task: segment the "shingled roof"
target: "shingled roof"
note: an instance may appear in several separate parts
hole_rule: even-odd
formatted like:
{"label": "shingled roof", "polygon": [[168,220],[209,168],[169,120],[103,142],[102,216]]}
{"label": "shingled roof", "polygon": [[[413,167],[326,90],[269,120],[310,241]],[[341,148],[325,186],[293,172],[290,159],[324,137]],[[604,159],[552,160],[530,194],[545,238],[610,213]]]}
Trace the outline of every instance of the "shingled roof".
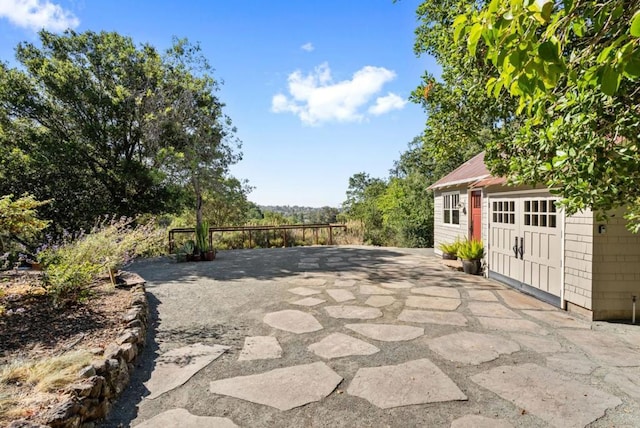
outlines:
{"label": "shingled roof", "polygon": [[481,152],[444,177],[432,184],[428,189],[438,189],[470,183],[474,183],[480,180],[492,177],[484,162],[484,157],[485,153]]}

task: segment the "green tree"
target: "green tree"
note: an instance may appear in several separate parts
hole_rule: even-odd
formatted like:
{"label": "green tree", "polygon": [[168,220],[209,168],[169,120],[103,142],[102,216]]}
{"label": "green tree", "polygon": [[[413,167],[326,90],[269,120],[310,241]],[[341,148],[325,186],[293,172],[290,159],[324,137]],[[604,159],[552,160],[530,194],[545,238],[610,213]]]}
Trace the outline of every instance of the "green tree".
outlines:
{"label": "green tree", "polygon": [[432,172],[437,174],[437,178],[449,172],[484,149],[490,140],[500,141],[509,137],[517,123],[513,114],[515,103],[510,97],[496,99],[486,93],[485,84],[491,75],[491,69],[480,60],[468,54],[464,46],[454,43],[454,33],[452,24],[458,15],[466,10],[470,2],[466,0],[426,0],[417,9],[419,24],[416,30],[416,38],[414,49],[417,55],[427,54],[433,56],[441,67],[441,74],[438,79],[433,74],[425,73],[419,86],[412,94],[411,100],[422,105],[427,115],[424,132],[421,137],[423,149],[435,162],[432,166]]}
{"label": "green tree", "polygon": [[178,212],[192,194],[200,220],[203,194],[222,189],[219,183],[228,178],[228,165],[240,159],[239,145],[229,118],[222,113],[223,104],[216,95],[218,84],[211,74],[209,64],[199,54],[199,47],[178,39],[166,53],[161,53],[149,45],[136,46],[131,39],[115,33],[69,32],[59,35],[41,31],[39,47],[32,43],[20,43],[16,50],[20,68],[12,68],[0,63],[0,157],[0,194],[31,192],[39,199],[52,199],[51,204],[43,208],[42,213],[59,227],[77,229],[91,225],[97,216],[107,214],[134,216],[141,213]]}
{"label": "green tree", "polygon": [[49,202],[47,201],[38,201],[31,195],[26,195],[15,200],[12,194],[0,197],[0,254],[6,250],[6,241],[16,241],[23,245],[27,245],[27,241],[31,239],[48,226],[48,222],[39,218],[36,210]]}
{"label": "green tree", "polygon": [[493,140],[487,157],[493,172],[509,176],[514,183],[545,183],[563,197],[562,201],[569,214],[587,208],[603,213],[613,208],[627,205],[630,228],[637,232],[640,228],[640,154],[638,144],[638,127],[640,122],[638,80],[640,76],[640,2],[619,0],[591,1],[571,0],[555,2],[549,0],[514,2],[503,0],[494,0],[478,9],[475,3],[453,23],[457,37],[467,46],[466,58],[482,57],[491,68],[492,77],[487,81],[486,89],[498,98],[511,97],[519,101],[517,112],[522,124],[511,139]]}

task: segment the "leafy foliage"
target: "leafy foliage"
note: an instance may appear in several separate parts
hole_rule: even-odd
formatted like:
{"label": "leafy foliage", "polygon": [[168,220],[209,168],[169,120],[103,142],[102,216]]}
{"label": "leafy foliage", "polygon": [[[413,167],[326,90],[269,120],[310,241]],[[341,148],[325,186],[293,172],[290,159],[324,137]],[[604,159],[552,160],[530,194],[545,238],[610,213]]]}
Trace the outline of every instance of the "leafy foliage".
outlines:
{"label": "leafy foliage", "polygon": [[410,144],[408,149],[395,164],[387,180],[372,178],[367,173],[358,173],[350,178],[346,201],[343,204],[343,212],[338,216],[344,220],[361,223],[364,242],[375,245],[391,245],[409,247],[429,247],[433,245],[433,195],[427,189],[429,183],[434,181],[433,172],[436,161],[425,149],[420,140],[416,139]]}
{"label": "leafy foliage", "polygon": [[486,90],[499,99],[510,97],[518,101],[517,114],[523,124],[512,138],[492,141],[487,157],[493,172],[509,176],[514,183],[545,183],[563,197],[562,203],[569,214],[588,208],[603,213],[616,207],[627,206],[630,229],[640,230],[640,153],[638,145],[638,129],[640,125],[638,79],[640,75],[640,1],[607,0],[602,2],[574,0],[558,2],[548,0],[517,2],[494,0],[478,9],[475,2],[453,24],[456,35],[468,48],[465,58],[483,58],[491,68],[487,74]]}
{"label": "leafy foliage", "polygon": [[43,266],[45,288],[52,297],[55,305],[62,305],[67,301],[73,301],[86,297],[90,286],[100,274],[104,274],[109,269],[116,269],[129,263],[137,257],[155,256],[164,253],[166,231],[157,227],[154,219],[136,225],[132,219],[123,218],[116,220],[105,220],[99,224],[89,233],[75,238],[68,236],[62,243],[45,245],[38,254],[38,260]]}
{"label": "leafy foliage", "polygon": [[13,194],[0,197],[0,252],[5,252],[5,247],[4,240],[13,239],[23,242],[32,238],[37,234],[48,226],[48,221],[38,218],[37,209],[48,203],[48,201],[38,201],[31,195],[26,195],[20,198],[14,200]]}
{"label": "leafy foliage", "polygon": [[475,239],[465,240],[460,242],[457,249],[457,256],[463,260],[478,260],[484,258],[484,247],[482,242]]}
{"label": "leafy foliage", "polygon": [[54,34],[42,30],[39,45],[27,42],[18,44],[16,55],[21,68],[12,68],[0,63],[0,194],[21,194],[28,190],[39,200],[51,200],[50,204],[42,208],[42,216],[51,220],[57,231],[90,227],[98,216],[106,214],[133,216],[143,213],[178,212],[193,198],[198,204],[203,193],[215,193],[220,182],[228,178],[228,165],[239,160],[239,142],[233,137],[234,129],[222,110],[224,106],[217,97],[218,83],[212,76],[210,66],[199,54],[199,47],[184,40],[175,40],[173,45],[165,54],[146,44],[137,46],[130,38],[114,33],[96,32]]}

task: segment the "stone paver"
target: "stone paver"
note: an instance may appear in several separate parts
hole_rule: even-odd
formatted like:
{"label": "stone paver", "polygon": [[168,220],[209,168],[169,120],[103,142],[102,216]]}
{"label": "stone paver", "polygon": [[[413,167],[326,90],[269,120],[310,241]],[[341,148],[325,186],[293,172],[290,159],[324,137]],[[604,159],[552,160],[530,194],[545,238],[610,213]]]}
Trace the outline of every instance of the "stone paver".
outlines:
{"label": "stone paver", "polygon": [[558,328],[590,329],[590,323],[581,320],[566,313],[555,311],[546,311],[526,310],[521,311],[525,314]]}
{"label": "stone paver", "polygon": [[507,421],[483,416],[479,415],[467,415],[453,421],[450,428],[513,428],[513,425]]}
{"label": "stone paver", "polygon": [[426,286],[428,287],[412,288],[411,293],[418,294],[439,297],[443,297],[447,298],[458,299],[460,298],[460,294],[458,290],[454,288],[449,288],[434,286]]}
{"label": "stone paver", "polygon": [[496,302],[499,300],[496,296],[493,291],[487,290],[480,290],[468,289],[467,292],[471,300],[491,302]]}
{"label": "stone paver", "polygon": [[503,318],[511,318],[516,319],[521,318],[518,314],[502,305],[501,303],[485,302],[477,302],[473,301],[468,303],[468,307],[471,312],[476,316],[480,317]]}
{"label": "stone paver", "polygon": [[385,296],[373,295],[366,300],[365,303],[367,305],[378,308],[388,306],[394,303],[396,300],[394,297],[390,296]]}
{"label": "stone paver", "polygon": [[520,346],[515,342],[496,335],[485,334],[469,332],[459,332],[430,340],[428,344],[430,349],[449,360],[466,364],[476,365],[485,362],[492,361],[498,358],[503,354],[510,354],[520,350]]}
{"label": "stone paver", "polygon": [[361,285],[359,290],[360,294],[367,295],[391,295],[395,294],[395,292],[378,286],[372,285],[368,285],[364,284],[366,285]]}
{"label": "stone paver", "polygon": [[325,290],[328,295],[337,302],[341,303],[346,301],[355,300],[355,297],[352,292],[342,289],[329,289]]}
{"label": "stone paver", "polygon": [[413,287],[415,285],[408,281],[394,281],[392,282],[384,282],[380,284],[382,287],[392,289],[409,289]]}
{"label": "stone paver", "polygon": [[539,353],[557,353],[562,351],[562,347],[561,343],[554,339],[549,338],[545,337],[534,336],[522,334],[511,334],[511,337],[523,346]]}
{"label": "stone paver", "polygon": [[616,367],[636,367],[640,366],[640,351],[633,349],[613,336],[604,332],[588,330],[559,330],[562,335],[599,361],[608,365]]}
{"label": "stone paver", "polygon": [[199,416],[194,415],[185,409],[178,408],[165,411],[140,424],[136,425],[136,428],[178,427],[183,428],[237,428],[238,426],[230,419],[221,417]]}
{"label": "stone paver", "polygon": [[349,324],[345,325],[346,328],[356,332],[366,337],[376,340],[388,342],[405,341],[412,340],[423,335],[425,329],[417,327],[391,324],[369,324],[363,323],[361,324]]}
{"label": "stone paver", "polygon": [[302,296],[309,296],[319,294],[322,292],[320,290],[312,289],[305,287],[295,287],[297,288],[289,289],[288,291],[295,294]]}
{"label": "stone paver", "polygon": [[443,298],[439,297],[415,296],[408,296],[406,300],[406,306],[411,307],[424,309],[428,309],[452,311],[457,309],[461,305],[461,300],[457,299]]}
{"label": "stone paver", "polygon": [[462,314],[455,312],[448,312],[430,311],[422,310],[404,309],[398,316],[398,320],[406,322],[417,323],[424,323],[459,326],[467,326],[467,320]]}
{"label": "stone paver", "polygon": [[444,374],[437,366],[427,359],[420,359],[401,364],[381,367],[363,368],[359,369],[347,390],[348,394],[354,395],[365,399],[378,407],[385,409],[403,406],[450,401],[468,400],[466,396],[449,377]]}
{"label": "stone paver", "polygon": [[557,372],[530,363],[516,366],[501,366],[471,377],[472,381],[504,398],[556,427],[583,427],[604,415],[607,410],[622,404],[619,398],[595,388],[583,384],[562,376]]}
{"label": "stone paver", "polygon": [[333,285],[336,287],[345,287],[345,288],[349,287],[353,287],[357,282],[356,280],[350,279],[336,279]]}
{"label": "stone paver", "polygon": [[326,300],[318,298],[312,297],[307,297],[302,299],[290,302],[292,303],[292,304],[300,306],[312,307],[326,302]]}
{"label": "stone paver", "polygon": [[311,277],[305,277],[301,278],[296,278],[291,282],[297,285],[306,286],[304,287],[322,286],[326,284],[327,280],[323,278]]}
{"label": "stone paver", "polygon": [[358,319],[367,320],[379,318],[383,316],[382,312],[379,309],[371,307],[366,307],[350,305],[345,305],[343,306],[328,306],[324,308],[329,316],[334,318],[349,319]]}
{"label": "stone paver", "polygon": [[282,357],[282,349],[276,337],[268,336],[255,336],[251,337],[246,337],[243,348],[238,359],[240,361],[244,361],[268,359],[276,359]]}
{"label": "stone paver", "polygon": [[504,318],[500,318],[482,317],[478,316],[476,318],[484,328],[491,330],[497,330],[511,332],[524,332],[541,335],[547,335],[549,332],[534,322],[522,319]]}
{"label": "stone paver", "polygon": [[637,368],[626,368],[615,370],[610,372],[604,377],[604,381],[619,388],[624,393],[628,395],[640,403],[640,370]]}
{"label": "stone paver", "polygon": [[371,355],[381,351],[378,347],[356,338],[340,333],[333,333],[320,341],[309,346],[308,350],[323,358],[328,359],[339,358],[348,356],[363,355]]}
{"label": "stone paver", "polygon": [[266,324],[278,329],[298,334],[306,333],[321,330],[323,327],[313,315],[296,310],[285,310],[277,312],[269,313],[264,316],[263,320]]}
{"label": "stone paver", "polygon": [[167,392],[185,383],[195,374],[210,363],[222,355],[230,347],[220,345],[208,346],[199,343],[175,349],[162,354],[156,361],[156,365],[149,380],[144,383],[149,392],[147,399],[154,399]]}
{"label": "stone paver", "polygon": [[280,410],[289,410],[313,402],[318,401],[330,394],[343,379],[322,361],[314,363],[277,369],[261,374],[236,377],[214,381],[210,383],[209,391],[216,394],[229,396],[256,403],[274,407]]}
{"label": "stone paver", "polygon": [[514,290],[498,290],[497,292],[504,301],[506,305],[513,309],[556,310],[553,306],[537,299]]}
{"label": "stone paver", "polygon": [[558,371],[562,371],[579,374],[590,374],[599,366],[580,353],[559,353],[552,355],[546,357],[548,367]]}

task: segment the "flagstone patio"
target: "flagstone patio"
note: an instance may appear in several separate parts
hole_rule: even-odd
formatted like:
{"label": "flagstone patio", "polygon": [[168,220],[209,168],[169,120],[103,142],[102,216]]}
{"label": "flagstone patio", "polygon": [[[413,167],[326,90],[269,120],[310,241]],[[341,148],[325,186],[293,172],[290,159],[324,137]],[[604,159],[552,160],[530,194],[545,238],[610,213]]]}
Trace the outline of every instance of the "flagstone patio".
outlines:
{"label": "flagstone patio", "polygon": [[214,263],[174,264],[167,260],[134,264],[134,270],[145,278],[156,327],[140,371],[104,426],[168,426],[179,420],[182,426],[298,427],[303,426],[350,427],[386,426],[473,427],[578,427],[634,426],[640,418],[640,343],[632,339],[640,327],[620,324],[592,323],[482,277],[473,277],[445,268],[430,250],[360,247],[317,247],[219,252]]}

